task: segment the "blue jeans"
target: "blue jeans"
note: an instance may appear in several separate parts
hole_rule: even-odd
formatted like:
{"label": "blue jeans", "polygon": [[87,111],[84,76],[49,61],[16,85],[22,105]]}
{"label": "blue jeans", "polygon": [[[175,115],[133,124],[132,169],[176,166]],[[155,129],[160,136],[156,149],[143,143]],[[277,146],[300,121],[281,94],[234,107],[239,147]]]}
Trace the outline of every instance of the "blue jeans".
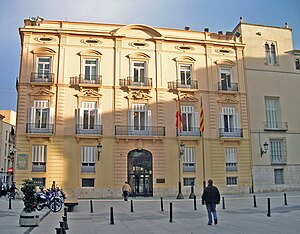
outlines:
{"label": "blue jeans", "polygon": [[218,217],[217,216],[216,208],[216,204],[211,203],[207,203],[209,204],[206,204],[206,207],[208,215],[208,223],[211,224],[212,224],[212,213],[215,221]]}

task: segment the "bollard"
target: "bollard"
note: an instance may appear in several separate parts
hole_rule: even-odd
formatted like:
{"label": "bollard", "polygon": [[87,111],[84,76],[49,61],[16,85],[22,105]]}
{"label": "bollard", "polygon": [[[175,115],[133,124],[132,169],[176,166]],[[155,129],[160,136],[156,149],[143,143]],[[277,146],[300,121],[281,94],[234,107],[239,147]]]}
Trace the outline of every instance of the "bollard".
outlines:
{"label": "bollard", "polygon": [[8,209],[11,209],[11,198],[9,198],[9,205]]}
{"label": "bollard", "polygon": [[194,194],[194,210],[197,210],[196,201],[196,196]]}
{"label": "bollard", "polygon": [[164,211],[163,202],[163,197],[161,197],[161,211]]}
{"label": "bollard", "polygon": [[64,224],[65,230],[69,230],[69,227],[67,221],[67,217],[66,216],[62,216],[62,217]]}
{"label": "bollard", "polygon": [[226,198],[222,197],[222,209],[225,209],[225,199]]}
{"label": "bollard", "polygon": [[65,230],[65,226],[63,221],[59,221],[60,225],[61,233],[65,234],[66,233]]}
{"label": "bollard", "polygon": [[93,213],[93,204],[91,199],[90,202],[90,213]]}
{"label": "bollard", "polygon": [[172,202],[170,202],[170,217],[169,222],[173,222],[173,215]]}
{"label": "bollard", "polygon": [[64,210],[64,216],[68,217],[67,216],[67,209],[69,209],[65,207]]}
{"label": "bollard", "polygon": [[270,217],[271,217],[271,211],[270,202],[270,198],[267,198],[268,214],[267,212],[267,216]]}
{"label": "bollard", "polygon": [[285,192],[284,194],[284,205],[288,205],[287,202],[287,197]]}
{"label": "bollard", "polygon": [[253,199],[254,203],[254,208],[256,208],[257,207],[256,202],[256,196],[254,194],[253,197],[254,201]]}
{"label": "bollard", "polygon": [[131,212],[135,212],[133,210],[133,200],[131,200]]}
{"label": "bollard", "polygon": [[110,207],[110,224],[114,224],[114,220],[113,207]]}
{"label": "bollard", "polygon": [[56,234],[64,234],[63,229],[59,228],[55,228],[56,230]]}
{"label": "bollard", "polygon": [[195,197],[194,190],[194,186],[191,186],[191,192],[189,196],[189,199],[193,199]]}

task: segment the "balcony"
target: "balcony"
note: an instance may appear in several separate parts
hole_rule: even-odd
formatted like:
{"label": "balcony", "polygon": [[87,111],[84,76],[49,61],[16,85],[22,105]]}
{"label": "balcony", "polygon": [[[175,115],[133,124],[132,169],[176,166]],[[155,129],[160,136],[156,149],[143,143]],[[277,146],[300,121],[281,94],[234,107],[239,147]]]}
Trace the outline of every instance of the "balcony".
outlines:
{"label": "balcony", "polygon": [[54,73],[31,73],[31,77],[30,80],[31,84],[40,85],[50,85],[54,83]]}
{"label": "balcony", "polygon": [[86,166],[82,165],[81,170],[82,173],[95,173],[95,165],[91,166]]}
{"label": "balcony", "polygon": [[35,123],[27,123],[26,128],[26,133],[43,134],[53,134],[53,126],[55,125],[51,124],[47,124]]}
{"label": "balcony", "polygon": [[95,125],[91,126],[93,125],[88,126],[84,124],[76,124],[76,132],[75,132],[76,134],[87,135],[93,135],[98,136],[103,134],[103,126],[101,125]]}
{"label": "balcony", "polygon": [[[202,135],[200,131],[199,127],[190,127],[187,129],[183,127],[182,131],[180,132],[180,136],[193,137],[201,137]],[[179,136],[178,131],[177,129],[177,136]]]}
{"label": "balcony", "polygon": [[[138,78],[131,77],[127,77],[127,78],[119,80],[119,85],[124,88],[131,89],[151,89],[152,87],[152,78],[145,77],[141,77],[137,79]],[[138,80],[140,81],[135,81]]]}
{"label": "balcony", "polygon": [[115,135],[118,136],[165,136],[165,127],[155,126],[115,126]]}
{"label": "balcony", "polygon": [[267,131],[287,131],[288,129],[288,123],[286,122],[277,122],[265,121],[264,124],[264,130]]}
{"label": "balcony", "polygon": [[196,91],[198,88],[198,81],[192,80],[184,84],[181,81],[177,80],[178,81],[174,81],[168,82],[168,88],[169,90],[173,90],[190,91]]}
{"label": "balcony", "polygon": [[220,128],[219,131],[219,137],[224,138],[242,138],[243,136],[243,129],[239,128]]}
{"label": "balcony", "polygon": [[44,163],[39,163],[33,162],[32,168],[32,172],[46,172],[46,164]]}
{"label": "balcony", "polygon": [[238,90],[238,83],[230,83],[222,82],[218,82],[218,91],[226,91],[237,92]]}
{"label": "balcony", "polygon": [[80,74],[78,77],[71,77],[70,80],[70,84],[74,86],[85,87],[101,87],[102,83],[102,76],[98,75],[91,75],[87,76],[87,75]]}
{"label": "balcony", "polygon": [[236,172],[237,170],[237,163],[226,163],[226,172]]}

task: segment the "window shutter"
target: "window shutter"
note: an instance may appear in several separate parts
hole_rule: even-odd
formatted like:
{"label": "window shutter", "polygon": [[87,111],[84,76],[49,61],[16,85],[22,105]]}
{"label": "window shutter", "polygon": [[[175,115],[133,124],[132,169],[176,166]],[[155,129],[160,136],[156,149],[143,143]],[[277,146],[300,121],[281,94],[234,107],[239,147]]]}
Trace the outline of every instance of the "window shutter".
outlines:
{"label": "window shutter", "polygon": [[132,127],[133,125],[134,127],[134,110],[129,110],[128,113],[128,126]]}
{"label": "window shutter", "polygon": [[224,128],[224,115],[225,114],[221,113],[219,115],[219,122],[220,128]]}
{"label": "window shutter", "polygon": [[151,125],[151,110],[148,110],[147,113],[147,126],[150,127]]}
{"label": "window shutter", "polygon": [[28,122],[32,124],[34,123],[34,118],[35,108],[33,107],[29,108],[28,109]]}
{"label": "window shutter", "polygon": [[100,109],[96,109],[95,111],[96,125],[100,126],[101,124],[101,114]]}
{"label": "window shutter", "polygon": [[199,117],[198,112],[194,112],[193,115],[193,121],[192,126],[196,132],[196,128],[199,128]]}

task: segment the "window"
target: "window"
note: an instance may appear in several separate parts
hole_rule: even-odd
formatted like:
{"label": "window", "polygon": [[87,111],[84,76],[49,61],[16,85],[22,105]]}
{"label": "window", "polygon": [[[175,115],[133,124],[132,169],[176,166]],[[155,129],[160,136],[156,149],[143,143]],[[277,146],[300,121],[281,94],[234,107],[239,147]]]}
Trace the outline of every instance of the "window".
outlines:
{"label": "window", "polygon": [[27,132],[32,133],[52,133],[53,127],[52,120],[53,112],[52,108],[49,107],[49,101],[47,100],[37,100],[33,102],[33,107],[29,108],[29,123],[27,127]]}
{"label": "window", "polygon": [[49,57],[38,57],[37,60],[37,70],[38,74],[37,78],[40,79],[44,79],[48,80],[50,77],[51,58]]}
{"label": "window", "polygon": [[191,135],[195,136],[199,136],[200,132],[199,131],[199,116],[197,112],[194,112],[194,106],[181,106],[182,120],[182,135],[186,135],[190,136]]}
{"label": "window", "polygon": [[221,85],[221,90],[231,90],[232,88],[232,72],[231,68],[227,67],[221,67],[220,69]]}
{"label": "window", "polygon": [[45,187],[46,185],[46,178],[32,178],[33,183],[37,186],[41,187]]}
{"label": "window", "polygon": [[46,170],[46,146],[44,145],[33,145],[32,148],[32,171],[35,172],[45,172]]}
{"label": "window", "polygon": [[98,72],[98,59],[84,59],[84,69],[85,73],[84,74],[84,82],[87,83],[92,83],[90,84],[96,83]]}
{"label": "window", "polygon": [[150,134],[151,118],[151,111],[149,110],[147,110],[147,105],[145,104],[132,104],[132,110],[129,111],[129,129],[131,134]]}
{"label": "window", "polygon": [[100,111],[97,107],[97,102],[82,102],[82,108],[77,109],[77,120],[76,133],[79,134],[101,134],[101,118]]}
{"label": "window", "polygon": [[183,178],[183,186],[194,186],[195,184],[195,178]]}
{"label": "window", "polygon": [[296,70],[300,70],[300,61],[297,57],[297,59],[295,59],[295,66]]}
{"label": "window", "polygon": [[275,184],[284,184],[284,170],[282,169],[274,169],[274,174]]}
{"label": "window", "polygon": [[238,178],[236,177],[226,177],[226,185],[230,186],[231,185],[237,185],[238,183]]}
{"label": "window", "polygon": [[270,129],[278,129],[279,125],[279,98],[277,97],[265,97],[266,118],[266,127]]}
{"label": "window", "polygon": [[82,187],[86,187],[84,188],[89,187],[96,187],[94,186],[95,180],[94,178],[82,178]]}
{"label": "window", "polygon": [[195,148],[185,148],[183,156],[183,171],[186,172],[195,172]]}
{"label": "window", "polygon": [[224,107],[222,108],[222,112],[220,115],[220,137],[242,137],[242,131],[240,128],[239,119],[239,115],[235,113],[235,108],[229,107]]}
{"label": "window", "polygon": [[145,75],[146,77],[146,62],[133,61],[133,66],[132,70],[133,68],[132,74],[133,72],[133,82],[142,83],[144,83],[146,78]]}
{"label": "window", "polygon": [[96,150],[97,152],[96,147],[92,146],[82,146],[81,149],[81,162],[82,166],[81,171],[84,172],[95,172],[95,164]]}
{"label": "window", "polygon": [[237,148],[225,148],[226,160],[226,171],[228,172],[233,171],[237,171]]}
{"label": "window", "polygon": [[285,164],[286,162],[286,150],[285,148],[286,144],[284,139],[270,139],[270,146],[271,164]]}
{"label": "window", "polygon": [[268,65],[273,65],[277,64],[277,62],[276,47],[274,43],[270,43],[266,42],[265,45],[265,63]]}
{"label": "window", "polygon": [[179,64],[180,81],[180,85],[189,86],[192,84],[192,65],[184,64]]}

